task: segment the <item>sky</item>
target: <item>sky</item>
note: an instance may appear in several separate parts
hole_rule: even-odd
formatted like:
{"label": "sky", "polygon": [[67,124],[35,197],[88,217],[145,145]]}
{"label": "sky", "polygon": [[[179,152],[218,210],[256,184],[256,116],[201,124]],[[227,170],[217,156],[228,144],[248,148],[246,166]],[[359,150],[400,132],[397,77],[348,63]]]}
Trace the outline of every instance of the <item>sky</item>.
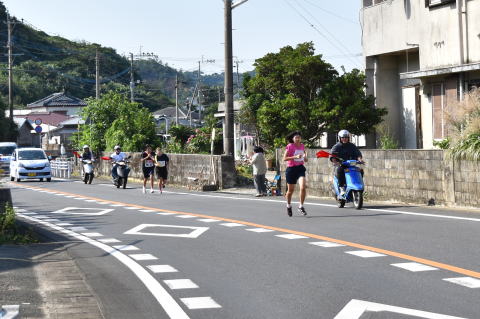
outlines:
{"label": "sky", "polygon": [[[187,71],[197,70],[199,60],[203,72],[207,74],[224,71],[224,0],[139,0],[135,1],[117,0],[2,0],[10,14],[49,34],[61,36],[71,40],[92,42],[116,49],[119,54],[140,53],[153,53],[170,66]],[[317,54],[322,54],[324,59],[340,71],[343,65],[347,71],[353,68],[362,68],[361,50],[361,29],[359,21],[360,0],[251,0],[233,9],[233,55],[239,66],[239,72],[252,71],[254,61],[268,53],[278,52],[280,48],[288,45],[295,46],[299,43],[310,41],[314,43]]]}

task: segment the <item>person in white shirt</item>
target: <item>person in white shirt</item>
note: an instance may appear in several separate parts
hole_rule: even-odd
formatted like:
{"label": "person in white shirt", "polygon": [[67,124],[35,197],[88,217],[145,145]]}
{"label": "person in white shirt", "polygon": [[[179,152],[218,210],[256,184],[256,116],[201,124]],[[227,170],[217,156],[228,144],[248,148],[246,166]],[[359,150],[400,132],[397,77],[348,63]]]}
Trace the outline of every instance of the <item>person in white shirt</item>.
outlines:
{"label": "person in white shirt", "polygon": [[266,196],[267,192],[265,181],[265,177],[267,170],[263,147],[255,146],[254,149],[254,154],[250,162],[253,167],[254,183],[257,193],[255,197]]}
{"label": "person in white shirt", "polygon": [[114,148],[115,151],[110,157],[112,161],[113,165],[111,173],[114,180],[118,178],[117,172],[117,168],[118,166],[117,162],[128,159],[127,158],[127,154],[123,152],[121,152],[121,147],[118,145],[117,144]]}

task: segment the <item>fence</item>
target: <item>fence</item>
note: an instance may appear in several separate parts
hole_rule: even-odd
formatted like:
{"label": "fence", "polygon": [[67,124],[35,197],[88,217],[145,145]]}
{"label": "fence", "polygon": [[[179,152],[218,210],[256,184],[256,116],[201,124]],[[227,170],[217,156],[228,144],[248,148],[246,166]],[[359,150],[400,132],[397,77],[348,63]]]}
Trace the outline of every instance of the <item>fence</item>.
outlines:
{"label": "fence", "polygon": [[51,168],[51,173],[53,177],[69,179],[71,176],[71,174],[73,166],[71,161],[67,159],[57,159],[55,160],[50,162]]}

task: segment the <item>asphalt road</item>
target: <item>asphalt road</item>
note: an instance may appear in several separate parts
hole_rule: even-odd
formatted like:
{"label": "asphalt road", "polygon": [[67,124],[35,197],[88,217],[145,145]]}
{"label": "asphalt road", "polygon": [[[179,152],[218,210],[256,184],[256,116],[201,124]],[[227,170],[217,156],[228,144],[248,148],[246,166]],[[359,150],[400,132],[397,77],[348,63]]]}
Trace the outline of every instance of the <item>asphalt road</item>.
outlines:
{"label": "asphalt road", "polygon": [[13,200],[21,218],[63,239],[67,238],[78,243],[71,251],[88,282],[99,298],[107,318],[344,318],[480,318],[480,213],[472,211],[374,205],[367,202],[364,210],[358,211],[350,207],[338,209],[333,201],[310,201],[306,206],[308,217],[287,217],[284,202],[279,198],[254,198],[242,195],[218,193],[200,193],[169,189],[162,194],[142,194],[138,184],[125,189],[117,189],[100,180],[88,186],[79,182],[54,180],[50,183],[27,182],[11,183]]}

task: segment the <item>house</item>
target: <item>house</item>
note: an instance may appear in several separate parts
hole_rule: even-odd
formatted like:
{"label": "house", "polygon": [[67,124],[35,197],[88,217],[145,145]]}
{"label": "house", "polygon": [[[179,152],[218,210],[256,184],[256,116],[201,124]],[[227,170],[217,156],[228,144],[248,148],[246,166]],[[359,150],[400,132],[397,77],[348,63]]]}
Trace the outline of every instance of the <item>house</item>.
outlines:
{"label": "house", "polygon": [[386,107],[388,111],[386,122],[392,135],[399,141],[402,148],[419,148],[432,149],[434,140],[441,140],[447,137],[447,112],[451,111],[468,90],[480,84],[480,1],[456,0],[362,0],[362,8],[360,14],[363,32],[362,40],[367,82],[367,94],[375,95],[377,107]]}
{"label": "house", "polygon": [[71,116],[78,115],[83,107],[87,106],[86,102],[78,98],[68,95],[64,92],[57,92],[59,93],[54,93],[46,97],[34,102],[26,105],[28,110],[29,108],[33,112],[50,112],[63,113],[66,115]]}
{"label": "house", "polygon": [[[177,113],[176,107],[172,106],[173,107],[168,107],[155,111],[153,115],[156,121],[158,127],[164,123],[165,123],[165,134],[168,134],[168,129],[173,125],[175,125],[176,121],[176,111]],[[200,116],[198,112],[190,112],[190,114],[179,106],[178,111],[178,120],[179,124],[185,126],[200,127]]]}
{"label": "house", "polygon": [[14,121],[18,128],[18,132],[19,134],[17,138],[17,142],[16,142],[19,147],[26,147],[31,146],[36,147],[40,147],[40,134],[36,133],[32,124],[33,122],[27,119],[23,118],[18,118],[14,117]]}

